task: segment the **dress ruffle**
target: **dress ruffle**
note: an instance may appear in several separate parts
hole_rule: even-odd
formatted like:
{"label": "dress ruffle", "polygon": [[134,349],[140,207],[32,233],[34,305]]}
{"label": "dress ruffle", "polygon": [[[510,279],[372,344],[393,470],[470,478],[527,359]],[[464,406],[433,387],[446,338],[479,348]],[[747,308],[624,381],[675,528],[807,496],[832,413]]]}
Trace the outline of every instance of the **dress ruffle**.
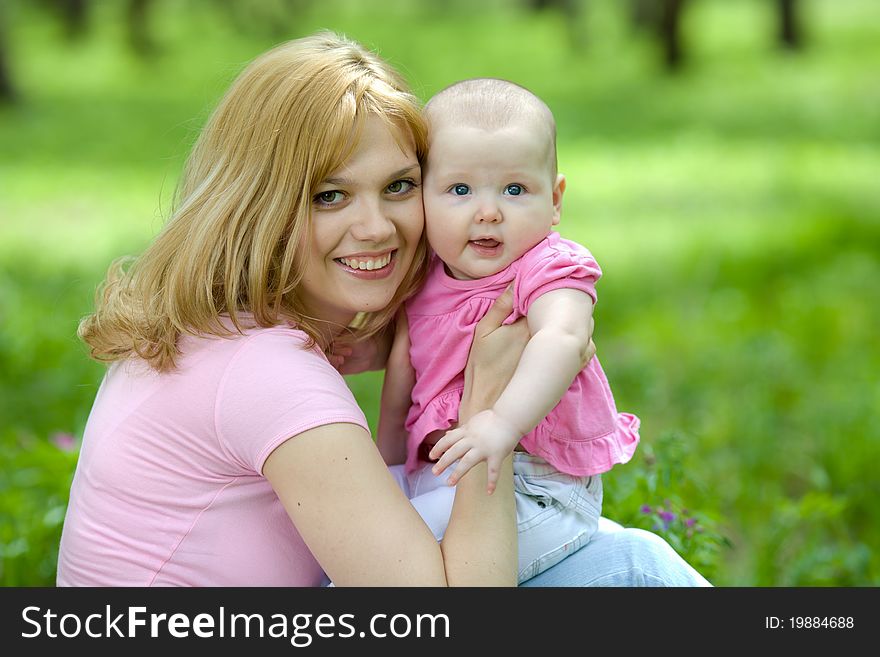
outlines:
{"label": "dress ruffle", "polygon": [[425,438],[433,432],[439,430],[446,431],[458,422],[459,410],[463,389],[456,389],[446,392],[436,397],[417,413],[415,408],[411,409],[410,415],[406,425],[408,436],[406,470],[408,474],[415,470],[419,464],[419,446]]}
{"label": "dress ruffle", "polygon": [[[640,439],[639,433],[640,419],[631,413],[617,413],[613,430],[602,435],[583,439],[555,435],[552,428],[558,424],[553,410],[550,415],[520,441],[520,446],[528,452],[543,458],[559,471],[574,476],[589,476],[607,472],[615,465],[628,462],[632,458]],[[426,437],[436,430],[446,431],[457,423],[462,393],[461,388],[446,392],[430,401],[419,414],[411,413],[413,421],[406,424],[409,431],[406,468],[408,474],[419,466],[419,446]]]}
{"label": "dress ruffle", "polygon": [[630,413],[617,413],[614,430],[606,434],[582,440],[559,437],[552,433],[552,424],[548,417],[521,440],[520,444],[527,452],[541,457],[560,471],[575,476],[587,476],[599,474],[609,471],[615,465],[628,462],[632,457],[640,439],[638,431],[640,424],[639,418]]}

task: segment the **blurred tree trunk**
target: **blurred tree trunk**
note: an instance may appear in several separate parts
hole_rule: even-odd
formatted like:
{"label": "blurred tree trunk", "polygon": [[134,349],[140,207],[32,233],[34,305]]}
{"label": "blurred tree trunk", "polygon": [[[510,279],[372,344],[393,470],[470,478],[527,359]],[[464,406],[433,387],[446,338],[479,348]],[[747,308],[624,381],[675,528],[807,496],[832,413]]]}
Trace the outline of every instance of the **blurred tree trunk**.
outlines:
{"label": "blurred tree trunk", "polygon": [[663,53],[663,61],[667,70],[674,71],[680,68],[684,60],[684,49],[681,36],[681,21],[686,0],[630,0],[629,7],[630,20],[636,30],[647,30],[660,40]]}
{"label": "blurred tree trunk", "polygon": [[659,4],[654,0],[630,0],[630,18],[634,27],[638,29],[654,29],[658,23],[658,13]]}
{"label": "blurred tree trunk", "polygon": [[17,99],[17,95],[9,71],[8,61],[2,34],[0,34],[0,104],[13,104]]}
{"label": "blurred tree trunk", "polygon": [[89,8],[87,0],[58,0],[59,8],[61,12],[67,38],[72,41],[81,39],[85,36],[88,26],[88,22]]}
{"label": "blurred tree trunk", "polygon": [[585,13],[588,0],[527,0],[528,7],[534,11],[540,11],[550,9],[558,9],[565,20],[566,28],[571,45],[578,50],[585,46],[586,36],[581,24],[581,18]]}
{"label": "blurred tree trunk", "polygon": [[[235,27],[241,32],[263,36],[267,35],[276,40],[283,40],[291,38],[297,34],[299,29],[298,25],[303,16],[311,12],[315,4],[321,5],[313,0],[275,0],[271,2],[259,2],[255,1],[243,2],[239,0],[215,0],[220,8],[225,11]],[[435,5],[440,3],[436,0]]]}
{"label": "blurred tree trunk", "polygon": [[803,43],[802,38],[802,32],[799,20],[798,5],[797,0],[778,0],[779,16],[779,38],[782,46],[792,50],[801,48]]}
{"label": "blurred tree trunk", "polygon": [[130,0],[127,12],[127,19],[129,43],[135,52],[143,56],[151,54],[155,51],[155,43],[150,35],[149,26],[149,15],[153,4],[152,0]]}
{"label": "blurred tree trunk", "polygon": [[680,68],[683,60],[683,50],[681,40],[681,17],[685,0],[663,0],[662,5],[659,25],[664,48],[665,63],[668,69],[673,70]]}
{"label": "blurred tree trunk", "polygon": [[8,105],[14,103],[17,99],[17,94],[11,76],[6,44],[5,20],[2,7],[0,7],[0,104],[4,104]]}

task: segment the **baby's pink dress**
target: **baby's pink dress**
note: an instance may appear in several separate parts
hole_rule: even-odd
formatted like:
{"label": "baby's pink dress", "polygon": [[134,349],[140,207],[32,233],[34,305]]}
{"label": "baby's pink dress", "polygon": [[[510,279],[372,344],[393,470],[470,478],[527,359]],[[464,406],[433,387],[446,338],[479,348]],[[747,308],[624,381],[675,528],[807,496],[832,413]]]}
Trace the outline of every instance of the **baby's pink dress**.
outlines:
{"label": "baby's pink dress", "polygon": [[[587,249],[552,232],[545,239],[501,272],[478,280],[457,280],[446,273],[443,262],[434,255],[426,284],[406,305],[411,344],[410,359],[417,375],[406,425],[408,432],[406,470],[411,473],[419,465],[419,445],[434,430],[447,430],[457,422],[464,381],[463,375],[476,324],[510,283],[514,281],[514,311],[505,324],[526,315],[532,302],[544,293],[561,288],[581,289],[596,301],[595,283],[602,274],[599,266]],[[561,472],[576,476],[594,475],[608,471],[616,464],[630,461],[639,440],[639,420],[634,414],[618,413],[607,379],[596,357],[578,375],[559,403],[538,426],[521,440],[520,445],[528,452],[543,458]]]}

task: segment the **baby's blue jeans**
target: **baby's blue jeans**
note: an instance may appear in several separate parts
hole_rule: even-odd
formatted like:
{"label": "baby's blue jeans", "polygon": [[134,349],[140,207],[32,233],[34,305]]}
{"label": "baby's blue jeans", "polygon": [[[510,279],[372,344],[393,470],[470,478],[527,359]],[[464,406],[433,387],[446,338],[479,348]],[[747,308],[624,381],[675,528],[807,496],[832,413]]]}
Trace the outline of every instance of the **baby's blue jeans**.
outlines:
{"label": "baby's blue jeans", "polygon": [[[546,474],[539,458],[523,453],[515,453],[515,478],[519,469],[520,480],[515,482],[520,549],[522,555],[525,540],[528,553],[520,563],[520,587],[707,587],[712,585],[689,564],[660,536],[644,530],[624,527],[600,516],[602,491],[600,477],[587,477],[583,487],[578,487],[566,497],[563,486],[559,486]],[[445,485],[445,476],[433,477],[428,466],[406,477],[403,466],[391,466],[390,471],[438,539],[442,538],[448,521],[455,489]],[[533,496],[533,502],[519,500],[528,496],[519,493],[520,489],[540,493]],[[541,529],[552,529],[550,540],[541,536]],[[528,578],[530,569],[536,573]],[[590,520],[595,509],[595,520]]]}

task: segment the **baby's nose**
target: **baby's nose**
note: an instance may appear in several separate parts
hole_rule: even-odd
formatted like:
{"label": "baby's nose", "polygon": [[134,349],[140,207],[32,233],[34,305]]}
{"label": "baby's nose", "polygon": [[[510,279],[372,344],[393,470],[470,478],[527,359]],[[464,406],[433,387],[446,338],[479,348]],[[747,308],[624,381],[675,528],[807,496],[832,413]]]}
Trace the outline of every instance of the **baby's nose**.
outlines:
{"label": "baby's nose", "polygon": [[478,223],[496,223],[502,221],[503,218],[500,209],[496,203],[482,203],[475,214],[475,221]]}

